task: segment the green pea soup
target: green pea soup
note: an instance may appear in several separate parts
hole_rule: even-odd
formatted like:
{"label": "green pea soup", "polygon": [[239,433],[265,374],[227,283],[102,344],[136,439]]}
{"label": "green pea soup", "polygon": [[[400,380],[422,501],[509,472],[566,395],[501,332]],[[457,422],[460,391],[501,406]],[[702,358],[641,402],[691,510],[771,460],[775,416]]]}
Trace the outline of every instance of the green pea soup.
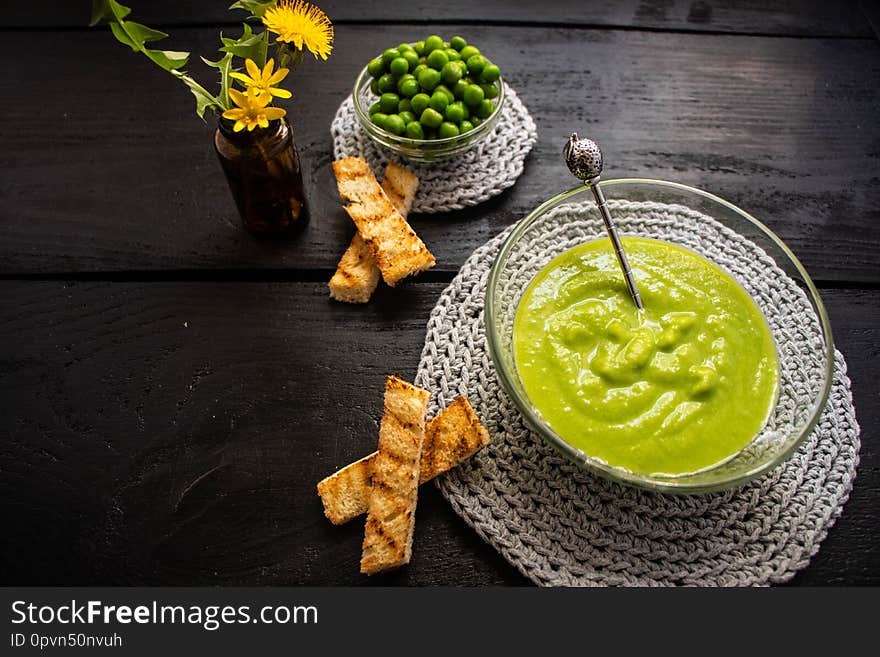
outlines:
{"label": "green pea soup", "polygon": [[695,472],[727,460],[747,445],[763,428],[775,404],[778,390],[778,365],[774,340],[759,308],[739,284],[712,263],[689,250],[657,240],[630,237],[622,238],[645,308],[639,312],[630,297],[610,243],[606,238],[580,245],[561,254],[539,272],[522,295],[514,322],[513,344],[516,369],[528,398],[543,418],[562,439],[589,456],[636,473],[673,475]]}

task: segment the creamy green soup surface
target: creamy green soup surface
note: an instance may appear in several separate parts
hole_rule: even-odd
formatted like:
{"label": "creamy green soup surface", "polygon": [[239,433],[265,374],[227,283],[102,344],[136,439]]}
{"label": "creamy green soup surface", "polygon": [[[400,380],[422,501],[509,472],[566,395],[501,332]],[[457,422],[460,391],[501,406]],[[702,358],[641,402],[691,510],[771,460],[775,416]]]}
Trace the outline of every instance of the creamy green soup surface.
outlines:
{"label": "creamy green soup surface", "polygon": [[663,242],[642,238],[622,238],[645,308],[641,313],[630,298],[611,245],[607,239],[586,243],[561,254],[538,273],[519,302],[514,327],[514,357],[519,377],[532,404],[561,438],[590,456],[637,473],[681,474],[706,468],[736,454],[754,438],[766,422],[777,396],[778,368],[774,342],[763,315],[748,294],[726,273],[691,251]]}

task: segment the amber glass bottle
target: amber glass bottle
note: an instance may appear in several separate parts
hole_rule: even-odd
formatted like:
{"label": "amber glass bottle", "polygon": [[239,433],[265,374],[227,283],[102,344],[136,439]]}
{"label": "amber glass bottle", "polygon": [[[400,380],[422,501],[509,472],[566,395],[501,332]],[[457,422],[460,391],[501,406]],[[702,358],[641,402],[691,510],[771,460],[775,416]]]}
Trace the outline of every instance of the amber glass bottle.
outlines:
{"label": "amber glass bottle", "polygon": [[307,222],[308,214],[299,159],[293,137],[293,131],[286,118],[270,122],[269,128],[258,128],[252,131],[245,130],[235,133],[230,122],[220,119],[215,135],[215,148],[245,227],[252,234],[263,237],[282,237],[293,234]]}

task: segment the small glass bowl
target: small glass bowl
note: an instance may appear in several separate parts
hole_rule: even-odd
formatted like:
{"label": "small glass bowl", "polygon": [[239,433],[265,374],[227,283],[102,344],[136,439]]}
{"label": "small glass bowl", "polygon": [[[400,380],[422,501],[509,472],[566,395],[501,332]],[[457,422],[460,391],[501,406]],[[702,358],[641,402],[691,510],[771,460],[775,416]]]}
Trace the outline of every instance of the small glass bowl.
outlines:
{"label": "small glass bowl", "polygon": [[355,111],[359,124],[369,137],[380,146],[412,162],[427,163],[448,159],[466,152],[483,140],[492,132],[501,115],[505,99],[505,85],[501,77],[494,83],[499,90],[499,94],[494,100],[496,105],[494,112],[478,126],[464,134],[453,137],[437,139],[415,139],[390,133],[377,126],[371,121],[368,110],[377,99],[370,89],[372,78],[365,66],[356,80],[352,94]]}
{"label": "small glass bowl", "polygon": [[[613,466],[570,445],[553,430],[530,400],[518,376],[513,347],[513,327],[519,301],[534,276],[555,257],[578,244],[606,236],[589,187],[581,186],[551,198],[522,220],[504,242],[490,272],[485,299],[485,320],[489,352],[501,384],[533,430],[569,459],[587,470],[616,481],[655,491],[675,493],[700,493],[736,487],[755,479],[786,460],[814,429],[827,401],[833,377],[834,349],[829,321],[816,288],[800,262],[774,233],[752,216],[732,204],[705,191],[670,182],[646,179],[620,179],[600,182],[621,233],[656,237],[695,251],[732,275],[746,290],[764,314],[776,344],[780,371],[778,398],[766,425],[744,449],[726,460],[702,470],[683,474],[644,474]],[[686,218],[682,226],[664,218],[664,209]],[[747,253],[739,272],[730,270],[731,262],[743,262],[743,252]],[[697,232],[714,235],[713,239],[695,238]]]}

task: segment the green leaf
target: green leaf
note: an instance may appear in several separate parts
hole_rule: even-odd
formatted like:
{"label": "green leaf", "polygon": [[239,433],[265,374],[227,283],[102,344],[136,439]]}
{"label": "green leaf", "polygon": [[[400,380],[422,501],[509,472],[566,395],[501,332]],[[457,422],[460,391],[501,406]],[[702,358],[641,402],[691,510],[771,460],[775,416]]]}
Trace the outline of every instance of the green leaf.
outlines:
{"label": "green leaf", "polygon": [[262,18],[262,17],[268,8],[276,4],[276,0],[239,0],[231,5],[230,5],[229,9],[241,9],[249,12],[256,18]]}
{"label": "green leaf", "polygon": [[163,50],[154,50],[144,48],[143,51],[152,61],[164,69],[168,71],[174,72],[186,65],[190,56],[190,52]]}
{"label": "green leaf", "polygon": [[164,69],[170,71],[185,66],[190,55],[188,52],[150,49],[146,47],[146,43],[162,40],[168,36],[167,34],[133,21],[117,21],[110,24],[111,30],[118,41],[132,48],[132,50],[142,52],[155,63]]}
{"label": "green leaf", "polygon": [[264,33],[254,33],[249,25],[245,23],[243,26],[243,35],[237,39],[228,38],[221,36],[221,41],[223,45],[220,49],[221,52],[229,53],[244,59],[249,58],[253,60],[261,68],[265,65],[267,53],[267,41],[264,37]]}
{"label": "green leaf", "polygon": [[121,20],[131,12],[131,9],[120,4],[114,0],[92,0],[92,12],[90,26],[96,26],[103,18],[109,21],[112,19]]}
{"label": "green leaf", "polygon": [[121,43],[130,47],[133,51],[137,52],[139,49],[136,43],[128,35],[120,23],[112,22],[110,25],[110,29],[117,40]]}
{"label": "green leaf", "polygon": [[119,23],[125,30],[128,35],[137,43],[142,46],[148,42],[161,40],[168,37],[168,34],[148,27],[139,23],[132,21],[120,21]]}
{"label": "green leaf", "polygon": [[214,111],[222,111],[223,107],[219,99],[211,94],[188,75],[176,70],[170,72],[187,85],[197,100],[196,111],[199,117],[204,120],[205,111],[210,110]]}
{"label": "green leaf", "polygon": [[167,38],[167,34],[136,22],[123,20],[131,12],[130,8],[123,6],[115,0],[93,0],[92,9],[91,25],[95,25],[102,20],[107,21],[115,38],[135,51],[139,51],[160,67],[168,71],[185,83],[196,98],[196,110],[199,117],[204,119],[204,115],[207,110],[221,111],[228,106],[228,71],[231,54],[215,63],[221,71],[221,83],[222,99],[212,95],[187,74],[180,70],[188,61],[190,53],[180,51],[164,50],[147,48],[145,44]]}
{"label": "green leaf", "polygon": [[220,93],[218,97],[225,110],[231,107],[228,93],[230,82],[229,74],[231,70],[231,64],[233,56],[231,53],[228,53],[218,61],[212,61],[204,57],[201,58],[207,65],[216,68],[220,71]]}

